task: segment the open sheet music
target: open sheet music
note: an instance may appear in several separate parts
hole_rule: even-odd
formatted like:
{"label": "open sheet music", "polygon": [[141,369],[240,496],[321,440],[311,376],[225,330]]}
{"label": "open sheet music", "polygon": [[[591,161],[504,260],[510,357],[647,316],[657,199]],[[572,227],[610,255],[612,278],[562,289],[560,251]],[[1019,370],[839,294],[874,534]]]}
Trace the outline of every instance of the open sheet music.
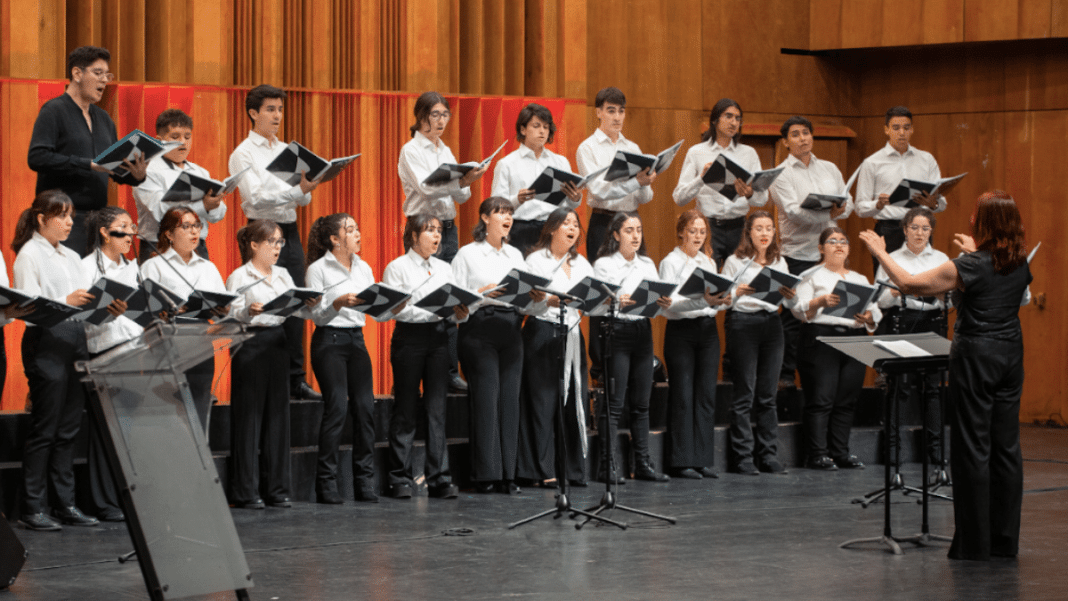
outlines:
{"label": "open sheet music", "polygon": [[902,179],[889,197],[889,204],[909,208],[920,206],[911,199],[922,193],[926,193],[933,197],[944,194],[956,186],[967,174],[966,172],[956,176],[940,179],[935,182],[930,182],[908,178]]}
{"label": "open sheet music", "polygon": [[275,315],[284,317],[288,317],[294,314],[304,306],[305,301],[316,298],[322,295],[322,292],[306,288],[301,288],[297,287],[289,290],[263,305],[263,314]]}
{"label": "open sheet music", "polygon": [[781,174],[785,167],[778,167],[751,173],[725,155],[719,154],[701,180],[718,193],[727,198],[733,200],[737,195],[734,185],[736,180],[740,180],[753,188],[754,192],[762,192],[768,190],[775,179]]}
{"label": "open sheet music", "polygon": [[165,193],[161,201],[165,203],[194,202],[201,200],[208,194],[223,196],[230,194],[236,189],[241,177],[251,167],[247,167],[221,181],[210,178],[206,178],[184,171],[179,175],[171,186]]}
{"label": "open sheet music", "polygon": [[375,283],[361,292],[356,296],[364,302],[351,308],[363,313],[378,321],[383,321],[386,315],[398,305],[410,298],[410,294],[389,287],[381,283]]}
{"label": "open sheet music", "polygon": [[142,280],[139,288],[127,301],[127,310],[123,315],[145,328],[153,322],[160,318],[161,314],[175,311],[184,305],[186,299],[153,280],[147,278]]}
{"label": "open sheet music", "polygon": [[571,182],[579,191],[586,186],[588,182],[607,171],[609,167],[605,166],[583,177],[565,170],[547,166],[528,188],[533,191],[535,195],[534,199],[544,201],[558,206],[567,197],[563,190],[564,185]]}
{"label": "open sheet music", "polygon": [[668,169],[684,141],[680,140],[675,145],[662,151],[656,155],[633,153],[622,151],[617,151],[603,178],[609,182],[632,178],[642,171],[648,168],[651,174],[658,174]]}
{"label": "open sheet music", "polygon": [[472,161],[460,164],[448,163],[443,163],[422,181],[424,185],[443,185],[455,180],[461,179],[465,175],[472,170],[488,166],[499,152],[507,145],[507,141],[499,147],[488,157],[481,162]]}
{"label": "open sheet music", "polygon": [[620,313],[635,314],[651,318],[659,314],[661,308],[656,303],[659,298],[663,296],[671,297],[677,286],[669,282],[653,280],[643,280],[630,295],[630,299],[635,303],[621,309]]}
{"label": "open sheet music", "polygon": [[143,156],[146,162],[159,155],[181,146],[180,142],[162,142],[140,130],[135,129],[99,154],[93,161],[99,165],[110,170],[116,175],[121,177],[129,172],[123,165],[124,161],[134,162],[139,156]]}
{"label": "open sheet music", "polygon": [[839,303],[833,307],[828,307],[823,310],[823,315],[851,319],[858,314],[864,313],[877,296],[881,290],[882,286],[871,286],[849,282],[845,280],[839,280],[831,293],[839,296]]}
{"label": "open sheet music", "polygon": [[483,296],[476,292],[471,291],[454,284],[448,283],[429,293],[418,301],[415,306],[447,319],[454,315],[454,307],[460,305],[470,306],[482,300]]}
{"label": "open sheet music", "polygon": [[306,173],[306,178],[310,181],[319,180],[319,183],[325,183],[337,177],[343,169],[353,162],[360,154],[329,160],[324,159],[294,140],[267,166],[267,170],[287,183],[294,186],[300,183],[302,173]]}
{"label": "open sheet music", "polygon": [[530,292],[549,283],[549,279],[513,267],[501,281],[498,287],[502,293],[494,299],[521,308],[525,308],[532,303]]}
{"label": "open sheet music", "polygon": [[778,290],[782,287],[793,289],[800,281],[801,277],[766,266],[747,284],[755,290],[751,298],[775,305],[782,303],[784,298]]}

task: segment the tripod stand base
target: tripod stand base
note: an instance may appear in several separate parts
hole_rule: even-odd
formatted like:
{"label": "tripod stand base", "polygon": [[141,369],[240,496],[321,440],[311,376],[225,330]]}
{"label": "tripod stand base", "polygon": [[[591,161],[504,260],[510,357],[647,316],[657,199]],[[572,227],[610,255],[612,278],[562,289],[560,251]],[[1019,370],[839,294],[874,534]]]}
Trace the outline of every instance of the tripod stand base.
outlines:
{"label": "tripod stand base", "polygon": [[857,544],[868,543],[878,543],[886,546],[889,551],[895,555],[903,555],[903,552],[895,537],[883,535],[885,536],[854,539],[845,542],[839,545],[839,548],[845,549]]}
{"label": "tripod stand base", "polygon": [[[622,529],[626,529],[627,525],[598,515],[587,510],[581,510],[572,508],[566,492],[559,492],[556,497],[556,503],[554,508],[542,512],[507,525],[507,529],[513,529],[524,524],[532,522],[547,516],[552,515],[554,519],[558,519],[566,514],[570,513],[570,517],[581,515],[586,517],[586,521],[595,520],[616,526]],[[581,527],[576,524],[576,528]]]}
{"label": "tripod stand base", "polygon": [[[642,510],[621,505],[616,503],[614,494],[607,490],[599,504],[588,508],[582,512],[575,510],[572,511],[577,514],[588,515],[604,521],[608,521],[598,515],[607,510],[616,509],[631,513],[665,521],[671,524],[677,524],[676,518],[665,516]],[[575,525],[575,529],[580,529],[590,521],[591,517],[587,517],[587,519]],[[622,528],[626,528],[625,523]]]}

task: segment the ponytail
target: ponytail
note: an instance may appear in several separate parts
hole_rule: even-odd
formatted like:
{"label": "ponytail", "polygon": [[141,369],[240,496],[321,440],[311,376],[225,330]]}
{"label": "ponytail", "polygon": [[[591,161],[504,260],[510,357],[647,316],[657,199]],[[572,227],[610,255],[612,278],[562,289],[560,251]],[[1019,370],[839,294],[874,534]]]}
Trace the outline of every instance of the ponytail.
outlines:
{"label": "ponytail", "polygon": [[308,246],[305,261],[305,268],[317,261],[334,247],[330,237],[338,235],[346,219],[353,219],[348,213],[336,213],[318,218],[313,222],[309,233]]}
{"label": "ponytail", "polygon": [[249,222],[246,226],[239,229],[236,236],[241,257],[242,263],[248,263],[252,258],[254,254],[250,244],[254,242],[261,243],[267,240],[276,232],[282,232],[280,227],[275,221],[264,219]]}
{"label": "ponytail", "polygon": [[59,190],[45,190],[36,195],[30,207],[21,213],[17,222],[11,247],[17,254],[39,229],[38,216],[43,216],[46,220],[53,217],[65,215],[73,211],[73,204],[68,195]]}
{"label": "ponytail", "polygon": [[103,246],[103,238],[100,232],[100,229],[109,227],[111,223],[121,215],[128,215],[128,212],[121,208],[116,206],[107,206],[89,214],[86,220],[87,247],[87,251],[91,252]]}

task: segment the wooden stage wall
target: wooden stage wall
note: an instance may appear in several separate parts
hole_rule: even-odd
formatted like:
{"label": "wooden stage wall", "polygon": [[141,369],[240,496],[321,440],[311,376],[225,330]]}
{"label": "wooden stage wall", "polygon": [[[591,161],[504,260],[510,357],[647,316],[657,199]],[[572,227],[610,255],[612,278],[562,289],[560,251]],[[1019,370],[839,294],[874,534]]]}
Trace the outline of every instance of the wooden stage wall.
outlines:
{"label": "wooden stage wall", "polygon": [[[1068,322],[1059,299],[1068,293],[1056,267],[1065,249],[1057,235],[1068,223],[1060,174],[1068,120],[1068,0],[628,0],[528,0],[502,3],[491,0],[221,0],[25,0],[3,4],[0,77],[13,78],[0,88],[0,172],[4,195],[0,213],[0,242],[8,243],[12,221],[32,193],[33,176],[25,166],[25,145],[38,98],[21,87],[62,78],[67,49],[90,42],[113,50],[112,69],[122,82],[169,83],[172,91],[194,86],[192,109],[198,125],[193,158],[216,172],[244,133],[239,97],[248,86],[266,82],[297,90],[287,109],[286,137],[310,140],[313,148],[364,151],[361,164],[340,183],[326,185],[300,219],[306,227],[322,207],[352,206],[371,245],[365,253],[378,275],[398,242],[384,239],[383,216],[399,216],[400,188],[395,175],[395,156],[406,138],[412,98],[431,88],[481,106],[522,102],[511,97],[556,98],[563,135],[555,146],[573,159],[578,144],[596,125],[592,104],[597,89],[615,84],[629,96],[626,135],[651,153],[684,138],[687,146],[698,141],[714,101],[727,95],[744,108],[746,142],[756,147],[766,167],[784,155],[774,131],[789,114],[805,114],[817,124],[817,155],[836,162],[847,175],[884,142],[881,114],[891,105],[907,104],[915,114],[915,146],[934,152],[945,175],[969,171],[940,218],[934,245],[947,252],[952,233],[965,230],[977,194],[996,186],[1012,192],[1023,209],[1029,245],[1044,242],[1034,265],[1034,292],[1049,300],[1044,309],[1034,304],[1021,310],[1027,342],[1027,375],[1021,420],[1068,422],[1068,399],[1062,358],[1068,355]],[[656,199],[641,209],[652,257],[658,260],[674,246],[673,222],[682,209],[669,198],[678,176],[678,164],[655,183]],[[500,122],[458,114],[446,139],[461,160],[474,159],[489,141],[508,138],[512,124],[502,107]],[[11,357],[4,409],[21,407],[20,366]],[[377,391],[388,390],[388,362],[380,347],[375,359]],[[855,244],[851,264],[870,276],[870,261]],[[462,233],[472,225],[474,200],[461,210]],[[846,224],[851,236],[872,223],[854,217]],[[230,252],[220,238],[212,237],[214,258]],[[17,344],[16,327],[7,327],[9,358]],[[127,203],[126,192],[115,192],[112,202]],[[111,91],[108,110],[118,110]]]}

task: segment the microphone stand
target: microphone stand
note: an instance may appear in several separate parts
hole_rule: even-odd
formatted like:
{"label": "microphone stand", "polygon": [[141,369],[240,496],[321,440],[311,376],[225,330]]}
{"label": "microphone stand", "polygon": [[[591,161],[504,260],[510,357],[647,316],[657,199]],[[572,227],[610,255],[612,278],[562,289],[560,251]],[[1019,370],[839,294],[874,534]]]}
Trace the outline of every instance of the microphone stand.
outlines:
{"label": "microphone stand", "polygon": [[[540,287],[534,287],[538,290],[556,295],[560,300],[559,315],[554,327],[558,348],[560,368],[560,375],[557,385],[557,400],[554,415],[554,426],[555,468],[558,491],[555,497],[556,501],[553,508],[509,524],[506,528],[511,529],[550,515],[557,519],[570,512],[571,516],[582,515],[588,520],[594,519],[626,530],[627,525],[587,511],[574,508],[570,502],[570,484],[567,473],[568,459],[568,443],[566,435],[567,430],[564,416],[567,397],[565,390],[568,374],[568,366],[566,360],[567,339],[570,331],[565,322],[566,310],[565,301],[579,302],[583,300],[573,295],[551,291]],[[576,403],[580,402],[581,392],[576,390]]]}
{"label": "microphone stand", "polygon": [[[616,383],[611,371],[614,327],[618,310],[618,297],[605,286],[601,286],[609,299],[609,307],[607,315],[601,325],[604,341],[602,349],[602,376],[604,384],[601,422],[603,426],[598,428],[601,441],[605,478],[605,491],[599,503],[584,510],[596,516],[607,510],[616,509],[665,521],[675,525],[675,518],[652,513],[622,505],[617,503],[618,485],[616,485],[616,492],[612,492],[616,477],[613,448],[615,443],[611,435],[611,419],[609,407]],[[575,525],[576,529],[580,529],[592,519],[588,516],[587,519]],[[624,529],[627,527],[625,523],[617,525]]]}

